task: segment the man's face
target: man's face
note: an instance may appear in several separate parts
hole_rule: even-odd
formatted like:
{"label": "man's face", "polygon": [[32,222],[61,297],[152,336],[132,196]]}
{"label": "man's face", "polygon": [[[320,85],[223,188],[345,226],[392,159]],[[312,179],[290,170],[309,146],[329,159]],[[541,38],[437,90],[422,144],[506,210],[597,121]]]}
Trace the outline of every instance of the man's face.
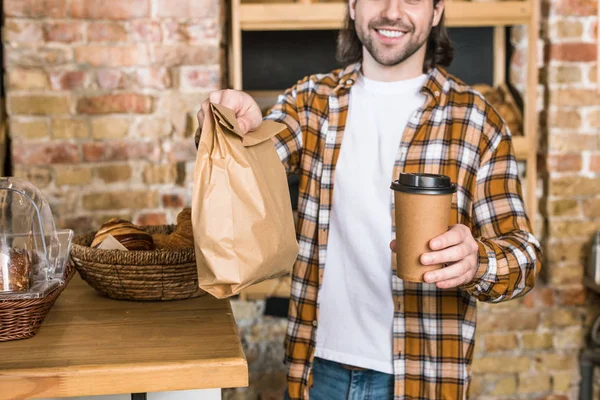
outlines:
{"label": "man's face", "polygon": [[441,18],[443,7],[443,0],[434,8],[433,0],[350,0],[350,15],[354,19],[357,34],[363,45],[375,61],[384,66],[391,66],[399,64],[420,50],[424,53],[427,40],[433,26],[437,26]]}

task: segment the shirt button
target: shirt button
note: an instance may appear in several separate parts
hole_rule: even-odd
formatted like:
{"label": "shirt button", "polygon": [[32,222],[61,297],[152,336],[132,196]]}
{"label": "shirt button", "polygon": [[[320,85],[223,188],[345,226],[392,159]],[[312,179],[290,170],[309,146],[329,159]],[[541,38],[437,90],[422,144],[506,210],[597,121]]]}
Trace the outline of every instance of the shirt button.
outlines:
{"label": "shirt button", "polygon": [[354,82],[354,80],[352,79],[348,79],[346,82],[347,85],[352,85]]}
{"label": "shirt button", "polygon": [[317,327],[318,323],[317,320],[313,320],[312,323],[313,327]]}
{"label": "shirt button", "polygon": [[440,92],[439,91],[435,91],[435,93],[434,93],[436,97],[439,97],[440,96]]}

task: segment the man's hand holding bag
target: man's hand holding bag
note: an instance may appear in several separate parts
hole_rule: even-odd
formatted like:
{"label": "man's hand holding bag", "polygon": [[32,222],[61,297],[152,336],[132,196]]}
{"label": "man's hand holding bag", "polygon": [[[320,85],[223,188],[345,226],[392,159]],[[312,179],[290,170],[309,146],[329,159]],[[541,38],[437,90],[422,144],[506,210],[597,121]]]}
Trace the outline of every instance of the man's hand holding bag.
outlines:
{"label": "man's hand holding bag", "polygon": [[286,127],[281,124],[271,121],[265,121],[256,129],[243,135],[237,123],[234,112],[220,104],[210,104],[203,122],[195,169],[192,211],[192,219],[199,284],[202,289],[218,298],[228,297],[237,294],[245,288],[265,280],[282,276],[290,272],[298,253],[294,222],[286,175],[271,139]]}

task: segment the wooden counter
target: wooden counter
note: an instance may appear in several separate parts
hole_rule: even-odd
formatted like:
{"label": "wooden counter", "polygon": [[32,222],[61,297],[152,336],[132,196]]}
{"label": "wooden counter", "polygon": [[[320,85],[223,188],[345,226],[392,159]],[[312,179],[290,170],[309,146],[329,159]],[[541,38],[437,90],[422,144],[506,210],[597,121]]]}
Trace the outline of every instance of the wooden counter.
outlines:
{"label": "wooden counter", "polygon": [[31,339],[0,343],[0,399],[15,399],[151,392],[193,389],[239,387],[247,386],[248,380],[247,364],[241,345],[229,301],[216,299],[209,295],[191,300],[145,303],[112,300],[102,297],[76,276],[58,299],[37,335]]}

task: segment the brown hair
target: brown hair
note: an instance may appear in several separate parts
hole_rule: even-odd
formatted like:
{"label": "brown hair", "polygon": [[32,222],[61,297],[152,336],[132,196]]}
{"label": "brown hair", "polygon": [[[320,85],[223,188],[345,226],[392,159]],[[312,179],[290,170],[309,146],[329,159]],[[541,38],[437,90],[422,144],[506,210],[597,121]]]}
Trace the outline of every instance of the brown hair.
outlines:
{"label": "brown hair", "polygon": [[[445,17],[443,13],[441,19],[438,25],[432,28],[427,43],[427,47],[423,70],[425,73],[431,68],[438,65],[446,67],[449,66],[454,56],[454,49],[450,41],[445,25]],[[350,16],[348,4],[344,27],[339,31],[337,42],[337,60],[345,66],[362,60],[362,49],[363,45],[358,36],[355,27],[355,23]],[[434,0],[434,6],[438,4],[439,0]]]}

